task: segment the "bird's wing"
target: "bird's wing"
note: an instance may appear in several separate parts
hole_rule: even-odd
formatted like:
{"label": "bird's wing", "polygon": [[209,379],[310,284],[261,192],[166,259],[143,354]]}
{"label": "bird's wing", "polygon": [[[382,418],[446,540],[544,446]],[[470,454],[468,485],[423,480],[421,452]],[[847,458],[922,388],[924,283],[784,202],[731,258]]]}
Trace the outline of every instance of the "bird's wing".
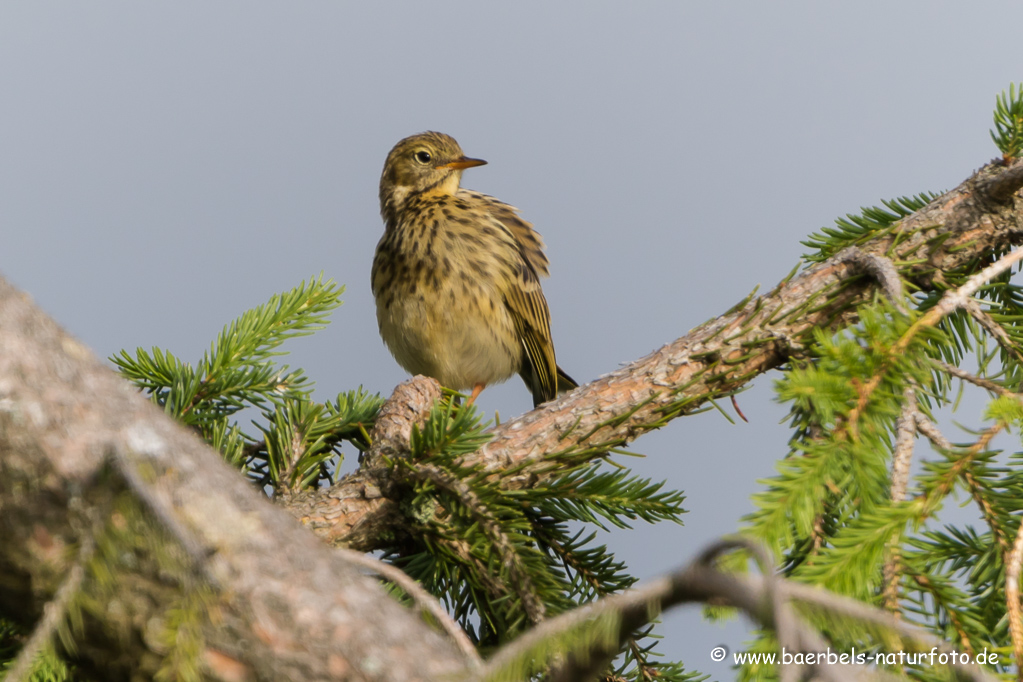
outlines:
{"label": "bird's wing", "polygon": [[528,381],[536,402],[545,402],[557,396],[557,368],[550,326],[549,308],[540,286],[539,278],[533,268],[523,259],[516,275],[511,280],[504,293],[505,303],[512,316],[532,370],[531,375],[532,381]]}
{"label": "bird's wing", "polygon": [[540,277],[548,275],[548,260],[544,252],[544,243],[530,223],[520,218],[515,208],[490,196],[462,188],[458,191],[473,205],[482,208],[494,227],[499,227],[506,240],[508,258],[502,259],[509,271],[501,279],[505,304],[513,319],[530,367],[520,371],[533,393],[535,405],[557,397],[558,371],[550,326],[549,308],[541,288]]}
{"label": "bird's wing", "polygon": [[472,203],[486,205],[490,215],[504,225],[514,238],[528,263],[540,277],[547,277],[549,273],[549,262],[544,251],[544,244],[541,236],[533,229],[532,224],[522,219],[518,214],[518,209],[495,198],[475,191],[462,188],[458,193],[467,195]]}

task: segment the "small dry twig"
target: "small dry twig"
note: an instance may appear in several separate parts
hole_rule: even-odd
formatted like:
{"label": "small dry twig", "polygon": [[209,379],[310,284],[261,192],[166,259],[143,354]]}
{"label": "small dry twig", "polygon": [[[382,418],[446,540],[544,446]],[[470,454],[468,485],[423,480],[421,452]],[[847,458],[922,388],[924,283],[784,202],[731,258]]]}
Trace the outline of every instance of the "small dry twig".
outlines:
{"label": "small dry twig", "polygon": [[[903,408],[896,425],[896,439],[893,455],[891,475],[891,500],[893,504],[903,501],[906,497],[909,481],[910,470],[917,427],[916,421],[918,414],[915,388],[907,385],[903,393]],[[899,616],[898,599],[901,561],[898,552],[898,543],[894,537],[888,547],[888,553],[883,568],[884,593],[883,598],[885,607],[897,617]]]}
{"label": "small dry twig", "polygon": [[1003,349],[1019,361],[1023,362],[1023,350],[1013,341],[1004,328],[994,320],[988,312],[983,309],[977,300],[971,299],[962,308],[986,331],[996,340]]}
{"label": "small dry twig", "polygon": [[1007,608],[1009,618],[1010,632],[1019,680],[1023,681],[1023,608],[1021,608],[1019,579],[1023,562],[1023,524],[1021,524],[1017,532],[1013,545],[1006,562],[1006,584],[1005,588]]}
{"label": "small dry twig", "polygon": [[348,561],[373,572],[381,577],[394,583],[412,598],[418,610],[424,610],[434,617],[448,636],[453,640],[472,668],[479,668],[483,663],[476,649],[464,631],[450,616],[438,599],[421,587],[418,582],[397,567],[360,552],[342,548],[335,549]]}

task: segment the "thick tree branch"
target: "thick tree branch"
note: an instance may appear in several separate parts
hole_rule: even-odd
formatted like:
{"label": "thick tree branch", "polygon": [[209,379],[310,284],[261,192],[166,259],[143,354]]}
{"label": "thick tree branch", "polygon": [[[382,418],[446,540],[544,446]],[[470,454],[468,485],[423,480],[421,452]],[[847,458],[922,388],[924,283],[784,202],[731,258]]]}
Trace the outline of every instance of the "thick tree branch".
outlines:
{"label": "thick tree branch", "polygon": [[[37,623],[47,602],[66,603],[67,597],[58,586],[78,583],[73,547],[89,550],[95,530],[74,520],[93,517],[112,533],[125,526],[126,516],[119,510],[124,490],[149,510],[130,563],[121,564],[125,550],[103,554],[111,562],[103,575],[117,582],[96,609],[84,608],[86,628],[76,636],[76,663],[88,674],[107,681],[152,676],[163,657],[158,649],[165,619],[182,605],[182,595],[201,590],[203,632],[207,665],[229,662],[252,679],[296,679],[409,680],[446,679],[465,668],[465,661],[451,643],[389,597],[382,588],[274,506],[188,430],[172,421],[33,306],[28,298],[0,279],[0,533],[0,610]],[[179,544],[189,548],[178,572],[162,558]],[[86,574],[81,592],[103,589],[101,580]],[[171,542],[162,541],[171,526]]]}
{"label": "thick tree branch", "polygon": [[[527,488],[562,468],[565,459],[584,460],[625,444],[679,416],[693,412],[712,399],[736,391],[757,376],[788,361],[814,328],[836,329],[856,321],[856,306],[868,300],[882,286],[874,275],[863,276],[864,265],[884,258],[898,265],[899,273],[923,291],[934,290],[945,272],[988,259],[1023,240],[1023,200],[1016,193],[1002,197],[1003,188],[1015,186],[1023,161],[1010,166],[990,165],[891,229],[858,245],[856,259],[842,253],[781,282],[772,292],[748,301],[651,354],[492,430],[493,439],[478,451],[463,458],[462,464],[491,472],[508,488]],[[366,498],[361,489],[375,477],[360,469],[317,497],[315,522],[302,506],[292,512],[314,526],[317,533],[334,543],[365,550],[380,547],[379,541],[359,528],[387,531],[383,538],[401,530],[401,520],[393,505]]]}

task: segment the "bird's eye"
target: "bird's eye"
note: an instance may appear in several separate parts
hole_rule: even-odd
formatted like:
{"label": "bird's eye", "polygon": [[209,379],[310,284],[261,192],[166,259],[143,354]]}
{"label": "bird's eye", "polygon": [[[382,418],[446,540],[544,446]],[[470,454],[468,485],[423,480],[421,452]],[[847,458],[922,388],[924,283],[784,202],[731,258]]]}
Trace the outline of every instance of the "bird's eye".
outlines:
{"label": "bird's eye", "polygon": [[419,163],[426,164],[430,162],[432,158],[429,152],[422,150],[415,152],[414,157]]}

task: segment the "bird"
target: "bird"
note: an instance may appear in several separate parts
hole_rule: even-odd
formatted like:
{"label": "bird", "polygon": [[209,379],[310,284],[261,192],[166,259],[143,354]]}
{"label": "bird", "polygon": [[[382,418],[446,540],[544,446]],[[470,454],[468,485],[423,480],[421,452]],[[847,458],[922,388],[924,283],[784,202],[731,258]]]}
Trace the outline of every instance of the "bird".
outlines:
{"label": "bird", "polygon": [[518,373],[532,393],[534,408],[578,386],[557,364],[551,332],[549,308],[539,281],[550,274],[541,236],[518,213],[518,209],[495,198],[460,186],[463,170],[488,163],[465,155],[455,138],[439,132],[425,132],[402,139],[388,153],[380,179],[379,200],[385,229],[375,251],[371,277],[380,335],[399,364],[410,373],[430,376],[449,389],[472,392],[466,402],[471,405],[486,386],[503,382]]}

